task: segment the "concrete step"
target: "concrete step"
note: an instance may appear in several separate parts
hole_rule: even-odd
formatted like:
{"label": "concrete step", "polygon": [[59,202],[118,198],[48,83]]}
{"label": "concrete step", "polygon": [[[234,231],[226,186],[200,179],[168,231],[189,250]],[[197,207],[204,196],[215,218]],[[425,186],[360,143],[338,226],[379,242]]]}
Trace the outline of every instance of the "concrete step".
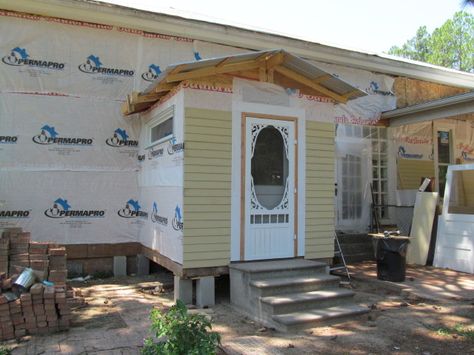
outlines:
{"label": "concrete step", "polygon": [[274,296],[272,295],[285,294],[299,292],[305,292],[319,290],[323,288],[336,288],[339,284],[340,278],[336,276],[323,274],[312,277],[305,277],[307,276],[297,277],[275,278],[255,280],[251,281],[250,284],[257,297]]}
{"label": "concrete step", "polygon": [[349,304],[345,305],[341,305],[322,309],[309,309],[302,312],[297,312],[275,315],[271,318],[276,322],[280,329],[285,331],[302,329],[311,327],[323,322],[328,322],[332,320],[366,313],[370,312],[368,308],[353,304]]}
{"label": "concrete step", "polygon": [[319,274],[327,274],[327,264],[315,261],[302,259],[285,259],[281,260],[263,261],[253,262],[231,263],[228,268],[248,275],[248,280],[257,280],[274,278],[289,277],[312,276]]}
{"label": "concrete step", "polygon": [[329,289],[280,295],[261,297],[260,301],[263,311],[270,315],[274,315],[302,311],[309,309],[317,309],[337,306],[349,301],[354,296],[354,292],[352,290],[341,288],[332,288],[334,289]]}

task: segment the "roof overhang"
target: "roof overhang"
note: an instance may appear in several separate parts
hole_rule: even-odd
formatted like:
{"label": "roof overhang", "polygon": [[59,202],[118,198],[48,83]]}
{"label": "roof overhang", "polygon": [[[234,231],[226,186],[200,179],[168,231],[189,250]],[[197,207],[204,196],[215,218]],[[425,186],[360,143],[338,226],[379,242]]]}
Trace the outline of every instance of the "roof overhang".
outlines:
{"label": "roof overhang", "polygon": [[189,38],[253,50],[266,50],[270,48],[283,48],[288,51],[306,59],[341,65],[376,72],[384,73],[397,76],[402,76],[464,88],[474,89],[474,74],[467,73],[419,62],[398,58],[384,54],[368,53],[336,47],[266,32],[245,29],[233,26],[219,24],[160,13],[156,13],[90,0],[24,0],[20,1],[0,0],[0,9],[16,11],[54,17],[105,24],[145,31]]}
{"label": "roof overhang", "polygon": [[298,57],[280,49],[274,50],[248,53],[177,64],[168,67],[147,90],[141,93],[135,92],[128,96],[122,107],[122,114],[127,115],[144,111],[159,101],[183,81],[223,76],[230,77],[235,77],[272,83],[286,88],[299,90],[302,94],[327,97],[339,103],[345,103],[349,100],[368,95],[365,92],[349,84],[337,77]]}
{"label": "roof overhang", "polygon": [[395,127],[427,121],[464,115],[465,117],[474,118],[474,91],[449,97],[439,99],[419,104],[384,112],[381,116],[382,120],[388,123],[388,126]]}

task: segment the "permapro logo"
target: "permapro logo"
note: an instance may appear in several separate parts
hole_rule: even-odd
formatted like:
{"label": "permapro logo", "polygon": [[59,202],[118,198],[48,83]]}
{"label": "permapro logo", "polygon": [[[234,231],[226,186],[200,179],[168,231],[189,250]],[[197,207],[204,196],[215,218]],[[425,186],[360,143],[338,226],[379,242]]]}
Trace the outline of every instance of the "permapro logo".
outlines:
{"label": "permapro logo", "polygon": [[0,144],[16,144],[18,140],[18,136],[0,136]]}
{"label": "permapro logo", "polygon": [[53,61],[41,59],[32,59],[25,48],[15,47],[10,51],[9,55],[2,57],[2,63],[12,66],[26,66],[54,70],[63,70],[66,64]]}
{"label": "permapro logo", "polygon": [[89,146],[93,144],[93,138],[71,137],[60,137],[54,126],[46,125],[41,126],[41,132],[37,135],[32,137],[33,142],[37,144],[46,145],[56,144],[61,145],[72,145]]}
{"label": "permapro logo", "polygon": [[172,225],[175,230],[179,231],[183,230],[183,222],[181,210],[178,204],[175,209],[175,215],[172,221]]}
{"label": "permapro logo", "polygon": [[77,210],[73,209],[66,199],[58,198],[53,202],[53,206],[49,208],[44,211],[45,216],[52,218],[103,218],[105,215],[105,210]]}
{"label": "permapro logo", "polygon": [[28,218],[30,214],[31,210],[0,210],[0,218],[12,218],[17,219],[24,218]]}
{"label": "permapro logo", "polygon": [[112,147],[137,147],[138,145],[138,141],[136,140],[128,140],[129,136],[126,131],[125,129],[117,128],[114,132],[113,136],[111,138],[107,138],[106,140],[106,144]]}
{"label": "permapro logo", "polygon": [[167,150],[169,155],[173,155],[173,154],[181,152],[184,150],[184,143],[177,143],[176,139],[174,138],[172,138],[169,142],[169,144]]}
{"label": "permapro logo", "polygon": [[138,200],[129,199],[126,203],[124,208],[122,208],[117,212],[120,217],[125,218],[135,218],[139,217],[146,218],[148,217],[148,213],[141,210],[141,207],[138,201]]}
{"label": "permapro logo", "polygon": [[113,68],[104,67],[102,62],[101,62],[99,57],[92,54],[86,58],[85,63],[79,65],[78,68],[81,72],[89,74],[101,74],[113,76],[132,77],[134,74],[134,70],[125,69]]}
{"label": "permapro logo", "polygon": [[407,153],[404,147],[403,146],[399,146],[399,148],[398,153],[399,157],[409,159],[421,159],[423,158],[423,154],[411,154]]}
{"label": "permapro logo", "polygon": [[141,76],[143,80],[151,82],[157,79],[161,71],[160,67],[154,64],[152,64],[148,66],[148,71],[144,72]]}
{"label": "permapro logo", "polygon": [[150,148],[147,152],[148,160],[153,160],[151,159],[162,157],[164,152],[164,150],[163,148],[153,149],[155,148]]}
{"label": "permapro logo", "polygon": [[156,202],[154,202],[152,207],[151,220],[154,223],[160,224],[166,226],[168,225],[168,218],[166,217],[160,216],[158,212],[158,206]]}

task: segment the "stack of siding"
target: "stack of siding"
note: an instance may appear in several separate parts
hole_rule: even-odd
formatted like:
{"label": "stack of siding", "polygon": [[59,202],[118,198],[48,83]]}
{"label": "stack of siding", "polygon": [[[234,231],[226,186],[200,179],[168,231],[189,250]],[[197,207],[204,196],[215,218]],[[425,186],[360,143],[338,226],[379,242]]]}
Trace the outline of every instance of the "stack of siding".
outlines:
{"label": "stack of siding", "polygon": [[[22,337],[28,334],[46,334],[69,328],[71,319],[70,305],[77,303],[74,299],[74,291],[66,287],[66,251],[64,247],[56,244],[34,242],[30,241],[30,234],[14,229],[3,233],[0,239],[0,340],[5,340]],[[34,284],[27,290],[17,287],[14,283],[17,278],[26,267],[32,268],[38,282]],[[42,280],[49,281],[53,286],[43,285]]]}

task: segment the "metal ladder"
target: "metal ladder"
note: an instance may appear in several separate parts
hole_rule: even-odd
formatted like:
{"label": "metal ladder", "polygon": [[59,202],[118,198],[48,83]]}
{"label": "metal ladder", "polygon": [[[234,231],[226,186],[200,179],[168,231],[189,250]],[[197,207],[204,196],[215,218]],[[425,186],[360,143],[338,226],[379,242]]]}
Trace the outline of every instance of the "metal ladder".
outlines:
{"label": "metal ladder", "polygon": [[342,281],[339,283],[344,284],[349,284],[350,286],[351,280],[350,275],[347,266],[343,252],[340,243],[338,239],[337,233],[334,233],[334,237],[336,246],[335,256],[340,258],[342,262],[342,264],[334,265],[329,270],[330,272],[340,270],[344,270],[345,273],[347,277],[348,281]]}

